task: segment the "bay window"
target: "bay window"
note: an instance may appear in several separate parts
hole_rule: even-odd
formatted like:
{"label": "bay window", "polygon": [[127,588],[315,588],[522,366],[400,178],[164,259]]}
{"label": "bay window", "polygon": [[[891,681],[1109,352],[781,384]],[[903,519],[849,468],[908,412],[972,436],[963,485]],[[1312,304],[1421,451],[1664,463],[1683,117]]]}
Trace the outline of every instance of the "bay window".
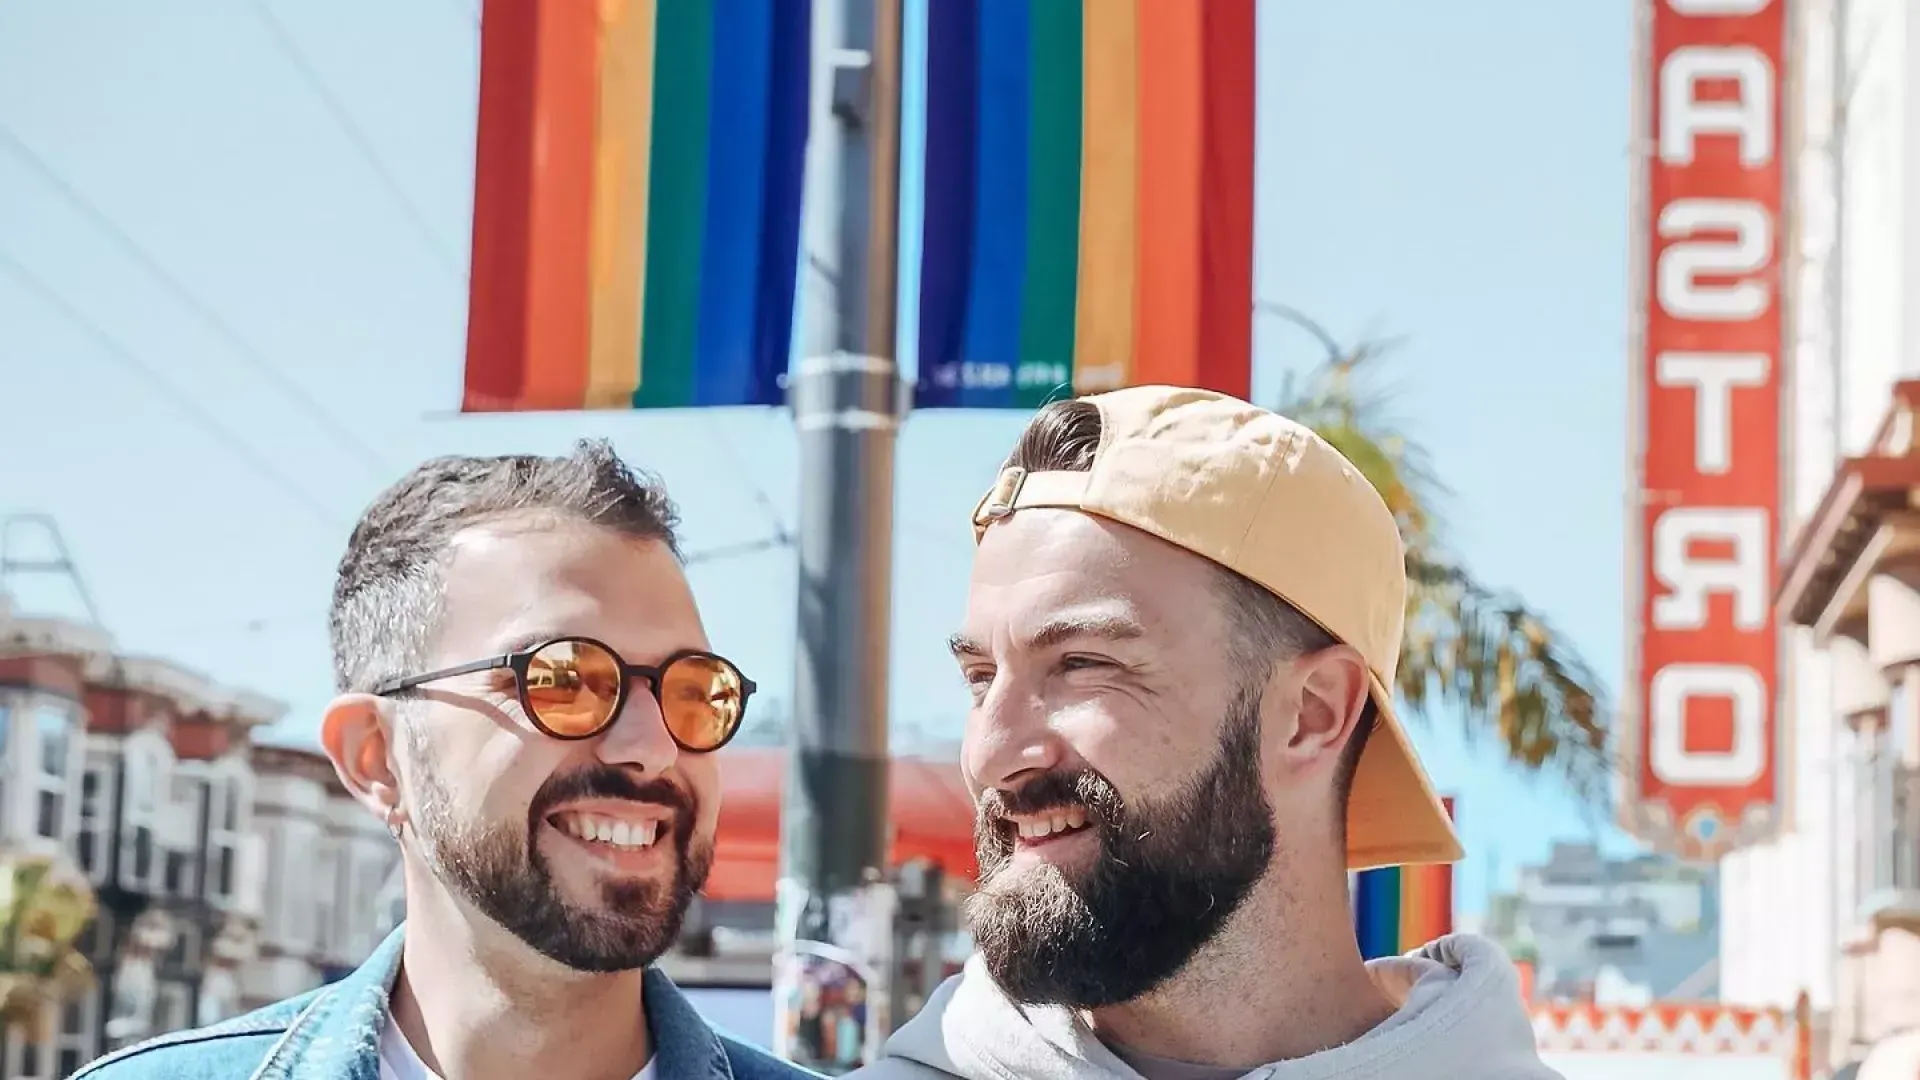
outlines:
{"label": "bay window", "polygon": [[251,774],[244,762],[235,760],[219,770],[209,788],[208,811],[208,876],[207,895],[217,906],[230,907],[237,901],[243,872],[241,865],[244,849],[244,839],[250,826],[251,792]]}
{"label": "bay window", "polygon": [[79,758],[75,746],[80,740],[76,710],[68,703],[44,702],[33,707],[33,730],[37,746],[32,758],[34,766],[29,772],[32,784],[34,835],[63,844],[72,835],[69,815],[71,784]]}
{"label": "bay window", "polygon": [[171,756],[163,738],[144,735],[128,740],[125,762],[122,844],[119,868],[120,883],[123,887],[152,891],[160,884],[162,868],[158,842],[163,808],[160,794],[167,781]]}

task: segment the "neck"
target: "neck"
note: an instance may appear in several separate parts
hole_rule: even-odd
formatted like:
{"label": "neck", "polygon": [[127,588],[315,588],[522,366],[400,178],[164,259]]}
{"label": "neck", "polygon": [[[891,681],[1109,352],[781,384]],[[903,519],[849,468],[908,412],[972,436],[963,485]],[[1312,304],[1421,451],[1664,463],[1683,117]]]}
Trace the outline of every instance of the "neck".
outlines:
{"label": "neck", "polygon": [[[392,995],[392,1017],[424,1063],[438,1076],[483,1080],[548,1076],[576,1076],[607,1080],[629,1080],[645,1066],[652,1052],[642,993],[642,970],[602,974],[576,972],[537,954],[487,919],[451,899],[435,881],[419,881],[409,866],[408,918],[400,973]],[[631,1023],[607,1021],[632,1016]]]}
{"label": "neck", "polygon": [[1383,1022],[1396,1008],[1367,972],[1354,937],[1343,872],[1312,883],[1291,875],[1278,863],[1223,930],[1168,983],[1133,1001],[1094,1011],[1085,1018],[1098,1036],[1144,1055],[1194,1064],[1248,1069],[1304,1057],[1353,1041]]}

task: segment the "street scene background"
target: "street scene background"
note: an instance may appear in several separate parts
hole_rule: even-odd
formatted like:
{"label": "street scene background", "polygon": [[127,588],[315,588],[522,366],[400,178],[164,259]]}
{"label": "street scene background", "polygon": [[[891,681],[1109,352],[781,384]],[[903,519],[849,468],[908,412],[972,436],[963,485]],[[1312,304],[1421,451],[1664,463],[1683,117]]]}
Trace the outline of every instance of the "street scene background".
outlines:
{"label": "street scene background", "polygon": [[[609,437],[627,460],[660,473],[683,510],[691,577],[710,636],[763,687],[743,749],[780,747],[791,696],[798,482],[792,418],[779,408],[462,415],[481,11],[479,0],[139,4],[32,1],[0,4],[0,514],[8,515],[0,621],[50,620],[99,631],[108,650],[191,673],[211,701],[259,695],[234,818],[235,880],[159,937],[125,985],[151,989],[68,1009],[47,1039],[20,1028],[0,1048],[0,1078],[60,1076],[110,1046],[316,985],[354,966],[399,916],[385,834],[329,786],[314,734],[331,687],[324,612],[348,528],[374,494],[420,460],[446,453],[562,452],[580,437]],[[1631,368],[1636,5],[1624,0],[1274,3],[1258,7],[1253,400],[1271,406],[1325,370],[1329,347],[1369,354],[1351,390],[1383,429],[1423,450],[1445,550],[1494,591],[1521,599],[1598,674],[1606,703],[1619,702],[1632,625]],[[1527,964],[1544,1011],[1549,1005],[1694,1010],[1707,1028],[1745,1007],[1821,1032],[1821,1076],[1920,1018],[1920,1007],[1867,1038],[1833,1038],[1830,1017],[1847,993],[1814,949],[1734,986],[1724,979],[1722,866],[1656,855],[1617,827],[1608,800],[1515,760],[1482,716],[1436,701],[1413,723],[1413,740],[1454,812],[1468,855],[1452,873],[1454,925],[1495,934]],[[972,544],[968,515],[1027,416],[1011,410],[914,414],[902,428],[896,470],[890,725],[897,755],[953,762],[967,700],[945,645],[962,609]],[[757,913],[735,928],[721,903],[706,914],[707,939],[675,973],[718,1026],[771,1045],[776,1025]],[[31,833],[25,711],[5,729],[9,839]],[[901,309],[903,373],[916,371],[912,304]],[[88,829],[78,782],[66,790],[74,844]],[[1920,182],[1893,171],[1888,197],[1909,206]],[[1920,17],[1920,4],[1854,2],[1894,18]],[[1905,354],[1875,378],[1882,411]],[[186,770],[217,802],[224,773]],[[246,935],[219,916],[256,906]],[[1911,103],[1902,44],[1893,78]],[[745,964],[723,964],[731,931]]]}

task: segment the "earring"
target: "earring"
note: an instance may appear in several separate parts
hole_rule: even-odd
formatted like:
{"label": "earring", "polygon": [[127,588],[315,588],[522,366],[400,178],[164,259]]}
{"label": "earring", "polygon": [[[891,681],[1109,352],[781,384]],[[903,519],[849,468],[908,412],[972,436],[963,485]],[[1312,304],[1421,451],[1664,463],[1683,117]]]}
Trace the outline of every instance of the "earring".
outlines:
{"label": "earring", "polygon": [[385,823],[387,830],[396,842],[402,840],[402,818],[400,809],[396,804],[387,808],[385,816]]}

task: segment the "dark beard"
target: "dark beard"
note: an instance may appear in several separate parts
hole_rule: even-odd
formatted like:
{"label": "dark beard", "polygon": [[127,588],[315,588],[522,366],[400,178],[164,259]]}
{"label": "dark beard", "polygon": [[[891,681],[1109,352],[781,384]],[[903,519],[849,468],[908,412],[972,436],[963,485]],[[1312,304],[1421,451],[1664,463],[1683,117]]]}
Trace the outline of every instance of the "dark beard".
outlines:
{"label": "dark beard", "polygon": [[[981,884],[965,905],[969,927],[987,968],[1002,991],[1016,1003],[1093,1009],[1135,1000],[1174,977],[1224,926],[1266,872],[1275,852],[1276,832],[1258,771],[1258,689],[1239,695],[1229,709],[1218,757],[1169,799],[1125,805],[1104,777],[1090,770],[1049,774],[1006,796],[991,790],[982,799],[975,832]],[[1015,835],[1004,813],[1032,813],[1074,806],[1085,807],[1100,848],[1093,865],[1072,879],[1050,866],[1035,867],[1016,885],[995,886],[1012,855]]]}
{"label": "dark beard", "polygon": [[[692,834],[697,808],[685,791],[662,779],[641,782],[622,769],[603,767],[580,770],[550,779],[533,798],[526,822],[471,823],[449,820],[447,789],[426,755],[415,755],[414,777],[420,793],[412,819],[432,871],[476,908],[538,953],[577,971],[612,972],[648,967],[675,943],[691,903],[712,868],[712,844],[694,846]],[[668,883],[606,882],[598,908],[583,908],[564,899],[534,839],[547,814],[564,802],[589,797],[624,799],[675,807],[672,841],[679,858]]]}

